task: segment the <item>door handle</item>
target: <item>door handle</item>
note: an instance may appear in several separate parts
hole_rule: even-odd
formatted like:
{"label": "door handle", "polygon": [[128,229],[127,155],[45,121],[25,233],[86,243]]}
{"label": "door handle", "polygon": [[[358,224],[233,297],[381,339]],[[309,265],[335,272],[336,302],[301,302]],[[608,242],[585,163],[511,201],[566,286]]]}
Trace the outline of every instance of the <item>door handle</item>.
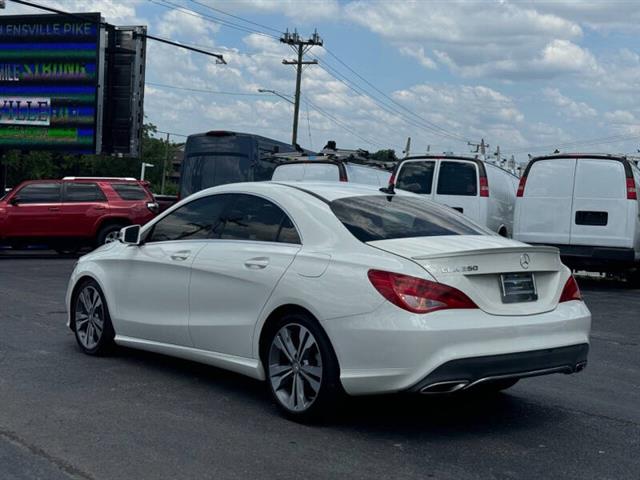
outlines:
{"label": "door handle", "polygon": [[49,207],[48,210],[51,211],[55,212],[60,211],[60,208],[58,207]]}
{"label": "door handle", "polygon": [[263,269],[267,267],[269,263],[269,258],[265,257],[256,257],[258,258],[253,258],[245,261],[244,263],[245,267],[249,268],[250,269]]}
{"label": "door handle", "polygon": [[104,206],[94,206],[94,210],[106,210],[106,207]]}
{"label": "door handle", "polygon": [[178,251],[170,255],[170,258],[175,261],[183,261],[188,259],[191,252],[189,251]]}

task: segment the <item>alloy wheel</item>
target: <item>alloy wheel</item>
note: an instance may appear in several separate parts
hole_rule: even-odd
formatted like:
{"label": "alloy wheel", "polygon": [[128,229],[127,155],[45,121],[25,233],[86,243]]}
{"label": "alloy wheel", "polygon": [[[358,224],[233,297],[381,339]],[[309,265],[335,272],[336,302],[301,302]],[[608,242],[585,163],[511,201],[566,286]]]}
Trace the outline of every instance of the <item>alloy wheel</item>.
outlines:
{"label": "alloy wheel", "polygon": [[313,404],[317,397],[321,386],[323,371],[321,354],[316,339],[308,329],[298,323],[289,323],[281,328],[273,338],[269,353],[269,378],[272,388],[281,404],[290,411],[297,412],[305,411]]}
{"label": "alloy wheel", "polygon": [[77,336],[82,345],[88,350],[94,349],[99,343],[103,333],[105,324],[105,311],[103,302],[100,294],[94,286],[88,285],[82,289],[78,296],[76,301],[75,318],[75,325]]}
{"label": "alloy wheel", "polygon": [[104,243],[107,244],[107,243],[111,243],[119,239],[119,230],[115,230],[113,231],[108,233],[105,237]]}

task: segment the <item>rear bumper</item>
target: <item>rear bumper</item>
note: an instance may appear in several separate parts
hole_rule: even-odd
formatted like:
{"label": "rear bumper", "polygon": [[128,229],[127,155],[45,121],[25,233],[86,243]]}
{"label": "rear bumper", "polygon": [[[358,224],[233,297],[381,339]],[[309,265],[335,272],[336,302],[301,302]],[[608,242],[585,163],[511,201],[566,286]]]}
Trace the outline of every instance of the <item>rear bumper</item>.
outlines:
{"label": "rear bumper", "polygon": [[596,266],[613,269],[631,267],[636,261],[634,248],[626,248],[599,246],[581,245],[550,245],[558,248],[563,262],[568,266],[574,268]]}
{"label": "rear bumper", "polygon": [[[434,374],[441,378],[441,367],[460,361],[469,372],[456,371],[452,373],[465,373],[464,380],[476,381],[482,375],[530,374],[535,370],[568,366],[575,371],[575,365],[583,360],[582,352],[564,359],[562,348],[588,344],[591,320],[590,312],[583,302],[571,301],[558,304],[554,310],[534,315],[492,315],[478,309],[460,310],[444,310],[425,315],[410,314],[387,302],[368,314],[326,320],[322,322],[337,355],[340,367],[340,380],[346,392],[352,395],[386,393],[410,390]],[[512,368],[507,365],[514,357],[519,359]],[[545,359],[545,354],[535,352],[553,352],[549,359]],[[447,376],[451,373],[448,365],[444,371]],[[474,366],[487,363],[482,368]]]}
{"label": "rear bumper", "polygon": [[586,366],[589,347],[588,343],[569,346],[498,355],[465,358],[450,361],[437,368],[426,377],[411,388],[410,392],[431,393],[441,393],[466,389],[492,380],[515,379],[557,373],[571,374],[582,370]]}

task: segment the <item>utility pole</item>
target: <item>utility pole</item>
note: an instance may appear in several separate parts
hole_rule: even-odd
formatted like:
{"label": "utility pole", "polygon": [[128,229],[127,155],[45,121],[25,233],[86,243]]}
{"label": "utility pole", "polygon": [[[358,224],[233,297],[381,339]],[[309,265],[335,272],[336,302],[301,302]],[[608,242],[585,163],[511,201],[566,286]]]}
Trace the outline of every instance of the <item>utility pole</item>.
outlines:
{"label": "utility pole", "polygon": [[304,65],[318,64],[317,60],[307,61],[303,60],[304,55],[314,46],[322,46],[323,42],[316,30],[310,38],[306,40],[299,36],[296,30],[292,33],[287,30],[280,39],[280,42],[290,45],[296,53],[297,57],[295,60],[289,60],[283,59],[282,63],[286,65],[295,65],[297,70],[296,73],[296,86],[294,102],[294,113],[292,139],[292,144],[294,147],[297,143],[297,137],[300,100],[300,93],[302,73],[302,69]]}
{"label": "utility pole", "polygon": [[165,190],[165,184],[167,164],[169,160],[169,154],[170,150],[169,145],[170,134],[168,131],[166,134],[166,145],[165,158],[163,164],[162,170],[161,189],[161,194],[164,194]]}
{"label": "utility pole", "polygon": [[487,159],[486,158],[486,151],[490,146],[489,144],[485,143],[484,139],[482,138],[480,143],[467,142],[468,146],[475,147],[475,153],[479,154],[481,155],[483,160]]}

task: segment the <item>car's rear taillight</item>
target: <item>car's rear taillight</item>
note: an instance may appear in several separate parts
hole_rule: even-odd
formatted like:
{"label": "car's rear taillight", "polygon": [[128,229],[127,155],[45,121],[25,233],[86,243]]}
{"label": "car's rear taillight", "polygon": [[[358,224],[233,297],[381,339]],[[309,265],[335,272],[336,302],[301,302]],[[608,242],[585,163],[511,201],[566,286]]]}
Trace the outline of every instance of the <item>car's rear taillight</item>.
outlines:
{"label": "car's rear taillight", "polygon": [[520,179],[517,191],[517,197],[523,197],[526,181],[527,177],[526,176],[522,176]]}
{"label": "car's rear taillight", "polygon": [[561,295],[559,302],[564,302],[574,300],[582,300],[582,296],[579,288],[575,279],[572,274],[566,282]]}
{"label": "car's rear taillight", "polygon": [[480,176],[479,180],[480,182],[480,197],[489,197],[489,189],[488,180],[486,176]]}
{"label": "car's rear taillight", "polygon": [[478,308],[476,304],[464,293],[452,287],[438,283],[406,275],[378,270],[369,270],[368,277],[372,284],[388,301],[405,310],[415,313],[427,313],[445,309],[469,309]]}
{"label": "car's rear taillight", "polygon": [[637,200],[637,191],[634,178],[632,177],[627,177],[626,179],[626,183],[627,199],[632,200]]}

